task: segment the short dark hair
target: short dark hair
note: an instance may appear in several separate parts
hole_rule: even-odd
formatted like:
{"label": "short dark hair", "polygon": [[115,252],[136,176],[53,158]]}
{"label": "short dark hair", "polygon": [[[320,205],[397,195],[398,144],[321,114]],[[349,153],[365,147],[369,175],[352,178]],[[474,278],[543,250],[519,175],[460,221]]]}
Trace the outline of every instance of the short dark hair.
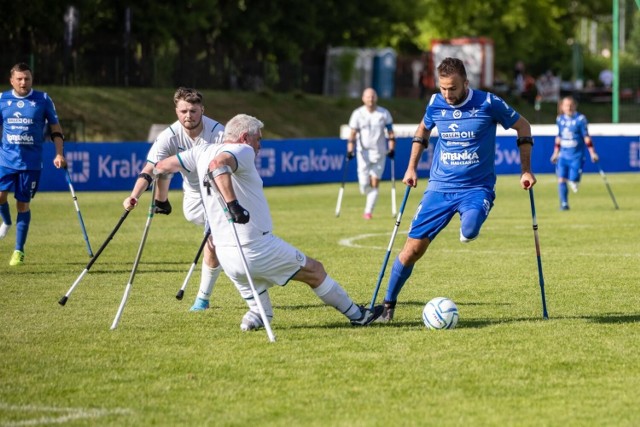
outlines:
{"label": "short dark hair", "polygon": [[11,68],[10,73],[11,77],[16,72],[24,72],[28,71],[32,73],[32,71],[30,67],[27,63],[21,62],[16,64]]}
{"label": "short dark hair", "polygon": [[176,106],[178,102],[182,100],[187,102],[191,104],[202,104],[203,100],[203,95],[196,90],[191,88],[179,87],[176,91],[174,95],[174,103]]}
{"label": "short dark hair", "polygon": [[463,61],[457,58],[447,57],[437,66],[438,75],[444,77],[449,77],[456,74],[461,76],[465,80],[467,80],[467,76],[465,67]]}

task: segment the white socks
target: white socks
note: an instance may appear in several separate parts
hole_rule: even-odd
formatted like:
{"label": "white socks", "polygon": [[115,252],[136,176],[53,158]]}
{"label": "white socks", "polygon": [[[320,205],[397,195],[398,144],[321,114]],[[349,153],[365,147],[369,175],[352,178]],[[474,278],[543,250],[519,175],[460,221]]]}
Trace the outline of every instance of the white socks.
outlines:
{"label": "white socks", "polygon": [[371,188],[367,194],[366,195],[366,201],[364,213],[372,213],[376,203],[378,195],[378,189],[376,188]]}
{"label": "white socks", "polygon": [[203,262],[202,264],[201,277],[201,281],[200,286],[197,297],[205,300],[209,301],[215,283],[221,271],[221,267],[212,268],[208,266]]}
{"label": "white socks", "polygon": [[319,287],[313,289],[317,296],[326,304],[335,308],[350,319],[355,320],[359,319],[362,315],[360,309],[347,294],[339,284],[328,275]]}

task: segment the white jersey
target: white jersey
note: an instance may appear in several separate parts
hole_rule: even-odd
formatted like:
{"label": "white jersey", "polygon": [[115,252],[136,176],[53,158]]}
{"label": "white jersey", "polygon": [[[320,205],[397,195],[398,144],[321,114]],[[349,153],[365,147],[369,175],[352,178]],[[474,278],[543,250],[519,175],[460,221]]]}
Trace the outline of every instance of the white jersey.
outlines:
{"label": "white jersey", "polygon": [[[237,162],[237,168],[231,175],[233,187],[239,203],[250,213],[250,221],[246,224],[234,224],[241,244],[244,246],[261,239],[272,232],[272,220],[269,207],[263,189],[263,182],[255,166],[255,153],[252,147],[246,144],[224,143],[222,144],[205,144],[178,154],[179,161],[187,173],[197,172],[199,183],[204,182],[210,162],[220,153],[227,152],[234,156]],[[216,247],[229,246],[236,246],[232,230],[225,215],[218,198],[212,189],[200,184],[201,196]]]}
{"label": "white jersey", "polygon": [[[179,121],[175,122],[158,135],[147,156],[147,161],[155,165],[159,161],[182,152],[203,144],[217,144],[221,142],[224,129],[222,124],[205,116],[202,116],[203,130],[194,140],[189,136]],[[191,173],[180,171],[183,178],[183,188],[185,195],[195,196],[199,196],[200,192],[200,188],[198,176],[195,172]]]}
{"label": "white jersey", "polygon": [[[386,154],[387,150],[385,128],[393,124],[392,116],[388,110],[378,105],[372,113],[364,105],[353,111],[348,124],[350,128],[357,131],[357,144],[360,151],[368,150],[378,158]],[[370,160],[376,161],[374,158]]]}

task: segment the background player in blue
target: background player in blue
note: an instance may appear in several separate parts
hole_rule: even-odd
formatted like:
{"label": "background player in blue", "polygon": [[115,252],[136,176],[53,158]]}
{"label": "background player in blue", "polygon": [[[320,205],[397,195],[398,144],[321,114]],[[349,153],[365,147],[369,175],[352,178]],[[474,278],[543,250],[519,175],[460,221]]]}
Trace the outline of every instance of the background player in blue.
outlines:
{"label": "background player in blue", "polygon": [[558,134],[555,139],[555,147],[550,161],[556,164],[556,174],[558,178],[558,188],[561,210],[569,210],[568,197],[568,184],[573,192],[577,192],[582,173],[582,169],[585,161],[585,146],[588,150],[593,163],[599,160],[588,132],[588,121],[584,115],[576,111],[576,103],[572,96],[563,97],[560,103],[560,114],[557,118]]}
{"label": "background player in blue", "polygon": [[404,247],[396,258],[392,267],[384,302],[385,309],[380,321],[392,321],[399,292],[411,274],[415,263],[424,255],[431,242],[447,225],[457,212],[460,216],[460,241],[465,243],[476,239],[492,207],[495,196],[495,143],[496,127],[499,122],[504,127],[517,130],[521,167],[520,185],[524,190],[535,184],[536,180],[530,169],[530,158],[533,141],[529,122],[494,94],[469,88],[465,67],[461,60],[454,58],[445,58],[437,68],[441,93],[432,95],[423,118],[414,136],[408,167],[403,179],[404,184],[416,187],[418,182],[417,167],[423,152],[427,147],[431,130],[436,126],[439,134],[435,147],[428,185],[411,224]]}
{"label": "background player in blue", "polygon": [[0,240],[6,236],[12,224],[8,201],[8,194],[13,188],[17,204],[16,233],[15,249],[10,260],[10,266],[22,265],[24,261],[24,249],[31,219],[30,202],[37,191],[41,173],[43,145],[46,126],[50,126],[51,131],[50,135],[55,144],[56,154],[53,163],[56,168],[67,167],[63,152],[63,134],[53,102],[47,94],[32,89],[33,79],[31,70],[26,63],[18,63],[10,70],[10,83],[13,89],[0,94],[0,107],[2,114],[2,140],[0,148],[0,216],[2,220],[0,227]]}

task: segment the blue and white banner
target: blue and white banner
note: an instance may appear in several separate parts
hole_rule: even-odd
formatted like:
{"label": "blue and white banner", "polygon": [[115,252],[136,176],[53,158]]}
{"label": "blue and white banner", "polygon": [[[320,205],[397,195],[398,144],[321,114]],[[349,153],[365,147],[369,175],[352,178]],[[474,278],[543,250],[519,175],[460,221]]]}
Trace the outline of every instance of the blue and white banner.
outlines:
{"label": "blue and white banner", "polygon": [[[263,140],[261,150],[255,162],[266,186],[275,186],[341,182],[345,161],[346,141],[338,138],[313,139]],[[123,143],[65,143],[65,151],[70,175],[76,191],[111,191],[130,190],[145,162],[150,143],[145,142]],[[640,137],[636,136],[594,136],[594,144],[599,155],[602,168],[607,172],[640,172]],[[496,146],[496,170],[498,174],[520,174],[520,159],[514,135],[498,135]],[[54,149],[53,144],[45,144],[44,167],[39,191],[64,191],[68,189],[64,174],[53,166]],[[532,155],[532,168],[535,174],[554,173],[554,166],[549,160],[553,151],[554,137],[550,135],[535,136],[535,144]],[[411,138],[398,138],[395,159],[395,178],[401,180],[406,169],[411,148]],[[428,177],[433,152],[431,146],[424,154],[419,166],[420,177]],[[356,182],[356,159],[349,162],[347,181]],[[584,169],[586,173],[597,172],[597,167],[587,159]],[[177,173],[172,181],[171,189],[181,188],[181,177]],[[383,179],[390,180],[390,169],[388,160]]]}

